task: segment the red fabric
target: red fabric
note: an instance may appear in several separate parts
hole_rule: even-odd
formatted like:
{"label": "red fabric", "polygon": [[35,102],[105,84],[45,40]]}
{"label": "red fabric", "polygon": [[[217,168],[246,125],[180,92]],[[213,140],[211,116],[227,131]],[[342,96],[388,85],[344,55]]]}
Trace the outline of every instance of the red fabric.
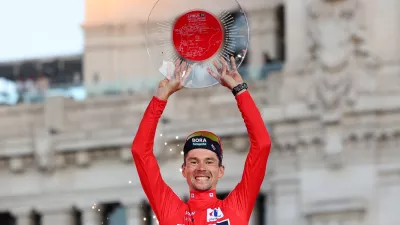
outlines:
{"label": "red fabric", "polygon": [[237,105],[241,113],[248,132],[251,146],[246,160],[243,174],[241,180],[229,195],[223,200],[216,199],[216,191],[197,192],[195,191],[190,192],[190,198],[187,203],[183,202],[164,181],[161,175],[159,166],[153,152],[153,148],[156,129],[159,120],[168,102],[153,97],[145,112],[132,145],[132,152],[135,163],[143,189],[158,220],[161,225],[169,225],[192,224],[201,225],[205,224],[228,225],[247,225],[255,203],[256,199],[259,193],[266,171],[267,162],[271,146],[271,140],[260,113],[249,92],[246,91],[236,96]]}

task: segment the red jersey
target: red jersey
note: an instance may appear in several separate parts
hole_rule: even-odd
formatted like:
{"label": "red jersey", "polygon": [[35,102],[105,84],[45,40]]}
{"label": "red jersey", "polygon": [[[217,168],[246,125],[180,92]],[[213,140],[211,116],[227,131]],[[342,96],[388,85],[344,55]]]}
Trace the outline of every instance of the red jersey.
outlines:
{"label": "red jersey", "polygon": [[217,199],[215,190],[202,192],[190,191],[190,198],[186,203],[181,200],[165,182],[162,177],[160,172],[160,168],[153,152],[153,148],[156,129],[159,120],[166,106],[167,102],[153,97],[145,112],[132,145],[132,152],[134,160],[142,186],[152,208],[158,220],[161,225],[207,225],[211,224],[220,225],[247,225],[249,220],[262,184],[266,171],[267,162],[271,146],[271,140],[260,113],[249,92],[245,91],[235,97],[250,138],[250,149],[245,163],[244,170],[241,180],[228,196],[223,200]]}

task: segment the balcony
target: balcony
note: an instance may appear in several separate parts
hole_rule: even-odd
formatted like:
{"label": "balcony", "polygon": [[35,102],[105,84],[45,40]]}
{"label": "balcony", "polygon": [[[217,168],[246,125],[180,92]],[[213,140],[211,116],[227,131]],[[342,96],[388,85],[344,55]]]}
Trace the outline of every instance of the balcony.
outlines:
{"label": "balcony", "polygon": [[[69,82],[54,84],[50,83],[49,88],[43,89],[37,88],[35,84],[30,84],[26,91],[18,92],[18,84],[5,78],[0,78],[0,105],[32,104],[37,103],[42,103],[47,97],[60,96],[78,101],[83,101],[89,98],[103,96],[115,96],[125,94],[129,95],[136,94],[143,94],[152,93],[157,86],[157,83],[163,78],[160,76],[155,76],[151,77],[136,78],[133,80],[120,80],[112,82],[100,82],[94,85],[86,85],[81,82]],[[240,67],[239,71],[247,82],[250,83],[257,84],[261,80],[266,80],[272,73],[280,73],[283,67],[283,62],[265,64],[261,67]]]}

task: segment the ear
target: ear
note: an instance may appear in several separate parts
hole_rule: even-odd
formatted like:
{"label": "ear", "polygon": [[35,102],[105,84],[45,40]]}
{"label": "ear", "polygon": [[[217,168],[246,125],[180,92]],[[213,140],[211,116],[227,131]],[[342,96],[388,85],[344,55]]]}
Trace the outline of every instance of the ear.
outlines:
{"label": "ear", "polygon": [[219,167],[219,169],[218,178],[222,178],[224,175],[225,168],[223,165]]}
{"label": "ear", "polygon": [[184,178],[187,178],[187,175],[184,163],[181,165],[181,168],[182,174]]}

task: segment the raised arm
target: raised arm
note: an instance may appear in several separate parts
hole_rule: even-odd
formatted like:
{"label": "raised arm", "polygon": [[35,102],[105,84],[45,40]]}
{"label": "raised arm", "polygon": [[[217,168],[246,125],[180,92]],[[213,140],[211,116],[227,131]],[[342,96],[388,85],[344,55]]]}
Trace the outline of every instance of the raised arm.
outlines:
{"label": "raised arm", "polygon": [[157,218],[165,218],[178,209],[181,203],[179,198],[164,181],[161,175],[159,166],[156,158],[153,152],[155,134],[158,122],[168,101],[158,99],[155,95],[152,99],[145,112],[133,142],[131,150],[140,181],[144,191]]}
{"label": "raised arm", "polygon": [[243,118],[248,134],[250,141],[250,149],[245,162],[244,169],[241,180],[238,184],[226,199],[226,203],[230,206],[236,208],[239,212],[243,212],[242,217],[246,222],[249,219],[265,176],[267,163],[271,147],[271,140],[260,113],[248,90],[243,92],[236,96],[237,104]]}
{"label": "raised arm", "polygon": [[[176,64],[176,74],[179,74],[173,78],[175,79],[165,79],[160,82],[156,95],[153,97],[145,111],[136,135],[133,141],[131,150],[141,184],[153,210],[158,218],[162,220],[170,217],[183,203],[180,199],[165,182],[162,177],[158,163],[153,151],[156,129],[160,118],[167,104],[168,97],[183,87],[181,74],[186,65],[183,63],[181,64]],[[190,71],[187,72],[189,75]]]}
{"label": "raised arm", "polygon": [[[241,181],[239,183],[224,201],[227,207],[233,208],[240,214],[244,221],[248,221],[252,212],[253,208],[261,187],[266,171],[267,162],[271,146],[271,140],[261,115],[253,99],[248,91],[246,89],[238,91],[235,96],[236,100],[247,130],[250,141],[250,150],[247,156]],[[243,80],[237,70],[234,58],[231,58],[231,70],[228,70],[227,62],[221,58],[222,67],[216,62],[214,62],[214,66],[218,69],[219,75],[210,70],[209,69],[210,74],[220,81],[221,84],[231,90],[241,84],[243,84]]]}

